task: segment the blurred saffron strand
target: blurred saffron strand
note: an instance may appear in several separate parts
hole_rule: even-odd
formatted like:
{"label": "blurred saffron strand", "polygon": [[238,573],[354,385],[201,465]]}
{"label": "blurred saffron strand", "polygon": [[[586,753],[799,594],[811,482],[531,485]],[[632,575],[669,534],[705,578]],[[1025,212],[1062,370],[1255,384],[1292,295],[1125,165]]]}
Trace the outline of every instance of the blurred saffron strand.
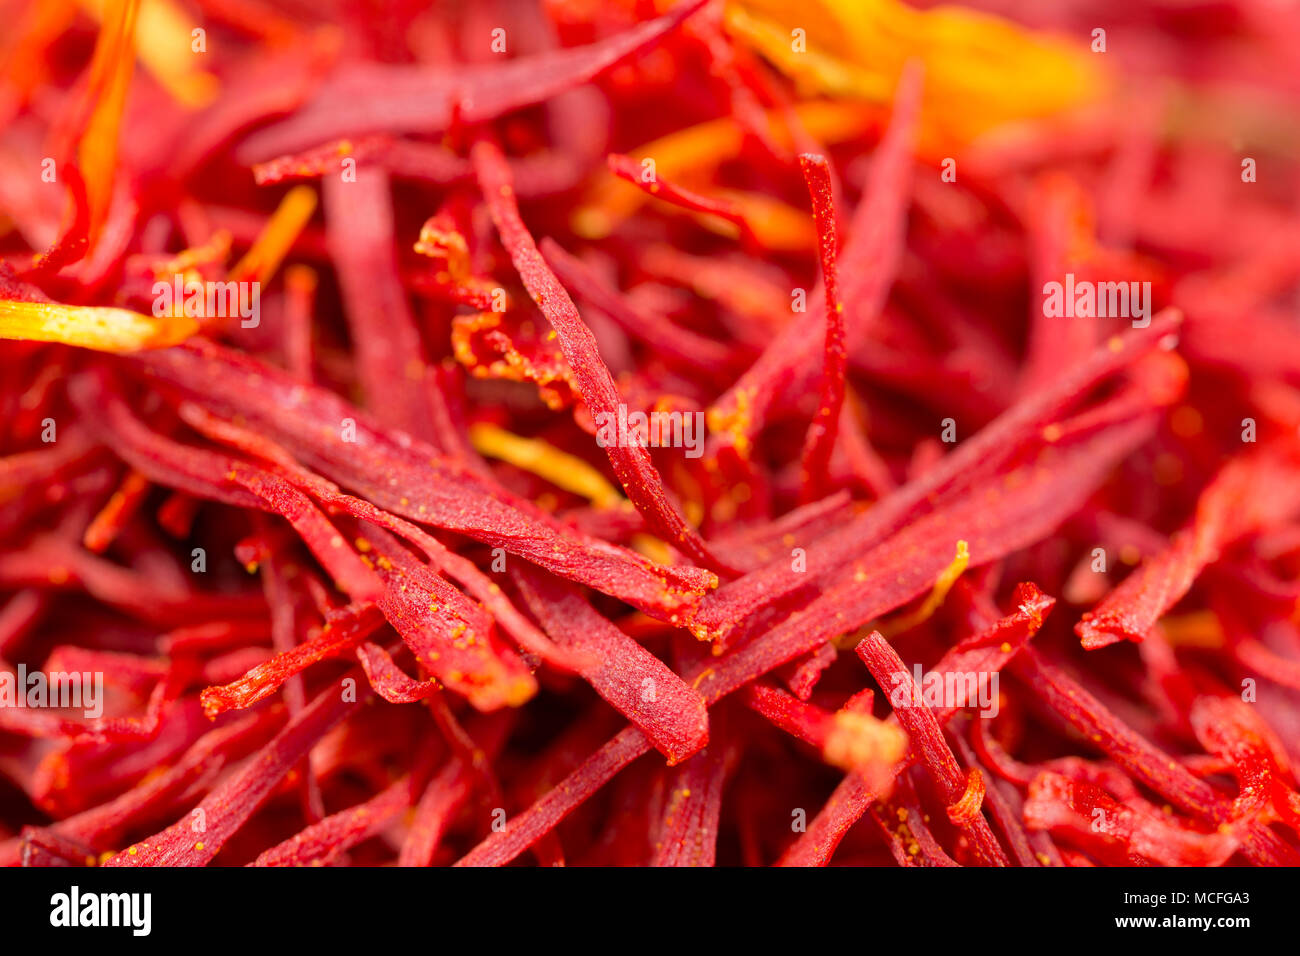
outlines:
{"label": "blurred saffron strand", "polygon": [[897,0],[478,0],[431,5],[197,0],[10,0],[0,50],[0,861],[7,865],[1014,865],[1018,866],[1300,864],[1300,324],[1300,6],[1259,2],[903,3]]}

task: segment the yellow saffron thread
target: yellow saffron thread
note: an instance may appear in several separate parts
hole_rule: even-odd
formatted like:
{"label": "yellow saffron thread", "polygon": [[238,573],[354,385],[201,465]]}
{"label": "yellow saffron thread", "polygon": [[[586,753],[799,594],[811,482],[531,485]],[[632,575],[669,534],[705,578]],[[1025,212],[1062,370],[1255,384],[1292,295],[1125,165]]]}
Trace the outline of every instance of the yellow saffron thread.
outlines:
{"label": "yellow saffron thread", "polygon": [[0,300],[0,338],[63,343],[107,352],[124,353],[171,346],[180,343],[198,331],[198,325],[193,319],[182,315],[154,318],[127,309]]}
{"label": "yellow saffron thread", "polygon": [[586,498],[599,507],[615,507],[624,501],[622,494],[588,463],[541,440],[522,437],[487,423],[475,423],[468,428],[471,444],[479,453],[508,463],[536,475],[565,490]]}
{"label": "yellow saffron thread", "polygon": [[943,603],[949,591],[969,565],[970,558],[968,544],[965,540],[959,540],[956,545],[956,554],[953,561],[938,576],[931,592],[917,610],[892,621],[880,630],[887,638],[904,632],[928,620]]}
{"label": "yellow saffron thread", "polygon": [[229,277],[232,281],[254,280],[264,284],[272,278],[290,249],[314,214],[317,204],[316,191],[309,186],[301,185],[289,190],[258,237],[248,251],[231,270]]}

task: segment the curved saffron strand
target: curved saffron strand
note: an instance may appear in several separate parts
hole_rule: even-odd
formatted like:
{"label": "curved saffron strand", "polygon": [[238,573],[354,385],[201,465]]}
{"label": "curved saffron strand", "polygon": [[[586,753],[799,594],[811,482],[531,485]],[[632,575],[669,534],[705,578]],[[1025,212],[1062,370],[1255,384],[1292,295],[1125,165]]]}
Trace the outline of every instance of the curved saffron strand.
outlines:
{"label": "curved saffron strand", "polygon": [[809,426],[802,453],[799,502],[806,505],[829,490],[829,466],[845,395],[845,378],[847,367],[843,305],[839,300],[836,265],[838,242],[830,167],[824,156],[801,154],[799,158],[802,172],[812,200],[813,212],[817,228],[823,284],[824,314],[824,354],[817,410]]}
{"label": "curved saffron strand", "polygon": [[362,665],[372,689],[386,702],[398,704],[414,703],[426,698],[437,690],[436,684],[430,681],[419,681],[411,678],[398,667],[387,650],[372,642],[364,642],[356,649],[356,656]]}
{"label": "curved saffron strand", "polygon": [[[911,745],[942,792],[951,815],[956,814],[953,808],[963,803],[967,785],[955,758],[943,737],[939,719],[921,699],[921,691],[897,654],[880,633],[875,630],[858,645],[856,651],[883,690],[891,693],[897,690],[895,683],[901,680],[907,684],[910,697],[909,704],[893,708],[900,724],[907,730]],[[971,813],[962,806],[963,816],[953,821],[966,832],[977,859],[985,865],[1006,866],[1010,863],[988,824],[979,811],[978,804]]]}
{"label": "curved saffron strand", "polygon": [[1227,762],[1238,783],[1238,794],[1233,807],[1237,816],[1252,817],[1266,824],[1276,819],[1283,822],[1295,832],[1300,832],[1300,821],[1294,777],[1284,745],[1266,722],[1239,698],[1202,696],[1193,703],[1189,719],[1198,739],[1207,752]]}
{"label": "curved saffron strand", "polygon": [[653,197],[692,212],[708,214],[722,219],[734,225],[739,231],[742,239],[750,247],[756,246],[758,241],[751,226],[733,202],[706,196],[656,175],[649,179],[643,174],[641,165],[632,157],[612,152],[607,157],[607,166],[614,175],[642,190]]}
{"label": "curved saffron strand", "polygon": [[97,445],[88,440],[88,436],[80,434],[67,436],[53,445],[37,450],[19,452],[0,457],[0,493],[9,496],[21,492],[27,488],[53,482],[74,473],[77,468],[87,462],[97,451]]}
{"label": "curved saffron strand", "polygon": [[1188,592],[1199,573],[1237,539],[1300,513],[1300,462],[1292,448],[1289,455],[1279,452],[1246,456],[1230,462],[1199,496],[1193,521],[1174,536],[1167,549],[1149,558],[1077,624],[1075,629],[1085,649],[1096,650],[1124,639],[1141,641],[1162,615]]}
{"label": "curved saffron strand", "polygon": [[1231,649],[1235,658],[1242,666],[1294,690],[1300,690],[1300,662],[1286,658],[1276,653],[1257,640],[1247,638],[1239,640],[1233,644]]}
{"label": "curved saffron strand", "polygon": [[35,587],[28,587],[18,591],[8,598],[0,611],[0,662],[4,661],[6,657],[18,644],[42,619],[49,608],[51,602],[47,592]]}
{"label": "curved saffron strand", "polygon": [[57,274],[60,269],[77,261],[85,255],[89,246],[90,230],[90,208],[85,179],[75,165],[70,164],[60,171],[62,177],[68,184],[72,209],[72,217],[66,229],[46,252],[35,257],[32,265],[27,269],[18,272],[18,278],[25,281],[34,281]]}
{"label": "curved saffron strand", "polygon": [[429,783],[420,797],[397,859],[397,866],[430,866],[444,836],[469,798],[479,792],[487,805],[500,805],[504,799],[491,766],[506,743],[513,724],[510,712],[500,712],[478,720],[471,735],[448,715],[440,715],[439,710],[446,705],[439,694],[430,699],[430,707],[441,731],[451,748],[453,756]]}
{"label": "curved saffron strand", "polygon": [[843,838],[869,808],[882,794],[854,773],[843,778],[806,830],[785,852],[777,862],[777,866],[807,867],[827,865]]}

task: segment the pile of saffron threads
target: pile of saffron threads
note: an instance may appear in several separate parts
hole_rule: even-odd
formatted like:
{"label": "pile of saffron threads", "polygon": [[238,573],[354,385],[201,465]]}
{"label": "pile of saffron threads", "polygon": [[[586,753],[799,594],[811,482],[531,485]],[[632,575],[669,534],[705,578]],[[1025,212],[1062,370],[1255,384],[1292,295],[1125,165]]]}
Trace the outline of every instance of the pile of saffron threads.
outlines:
{"label": "pile of saffron threads", "polygon": [[488,0],[370,5],[347,0],[21,0],[0,6],[0,862],[31,866],[828,865],[1300,865],[1300,264],[1300,7],[1256,1],[930,4],[885,0]]}

